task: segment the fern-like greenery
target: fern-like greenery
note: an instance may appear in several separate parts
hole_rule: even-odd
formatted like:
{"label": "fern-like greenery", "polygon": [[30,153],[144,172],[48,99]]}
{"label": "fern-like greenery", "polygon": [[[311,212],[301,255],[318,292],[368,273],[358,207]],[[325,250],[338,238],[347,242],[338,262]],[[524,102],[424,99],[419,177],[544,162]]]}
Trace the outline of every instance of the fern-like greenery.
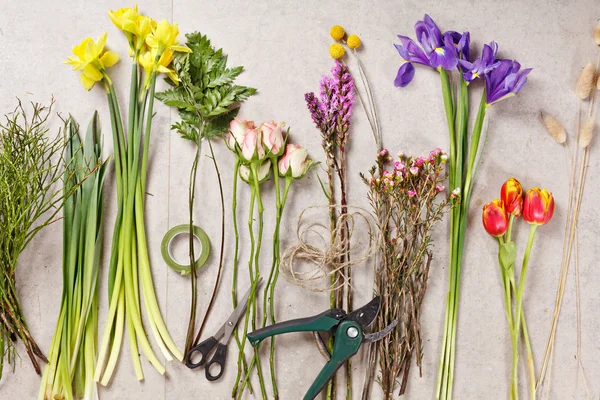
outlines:
{"label": "fern-like greenery", "polygon": [[[185,349],[186,355],[200,339],[205,323],[213,304],[220,279],[223,263],[225,232],[225,215],[224,200],[221,177],[210,139],[222,137],[227,130],[230,123],[237,114],[240,104],[256,92],[256,89],[234,84],[234,80],[243,70],[242,66],[227,68],[227,57],[221,49],[215,49],[208,38],[198,32],[186,35],[187,45],[192,53],[180,53],[174,61],[174,67],[180,80],[179,84],[167,79],[172,88],[156,94],[156,98],[168,105],[178,109],[180,120],[170,127],[184,138],[196,143],[196,152],[190,173],[189,196],[189,222],[190,228],[189,257],[192,268],[191,278],[192,296],[191,307]],[[197,297],[197,278],[196,273],[193,234],[193,214],[196,176],[201,152],[202,139],[207,139],[220,190],[222,223],[219,268],[212,295],[199,330],[195,336]]]}

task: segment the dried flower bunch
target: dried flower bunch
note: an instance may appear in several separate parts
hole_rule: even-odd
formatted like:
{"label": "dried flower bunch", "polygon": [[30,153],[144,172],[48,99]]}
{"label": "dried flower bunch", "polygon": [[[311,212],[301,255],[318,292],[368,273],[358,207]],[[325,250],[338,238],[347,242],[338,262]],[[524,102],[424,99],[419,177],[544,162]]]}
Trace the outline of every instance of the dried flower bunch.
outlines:
{"label": "dried flower bunch", "polygon": [[417,364],[420,371],[423,352],[420,323],[421,307],[426,291],[430,264],[432,260],[432,241],[430,232],[436,222],[440,220],[456,198],[455,194],[439,201],[438,196],[445,190],[444,185],[447,175],[445,164],[448,156],[439,149],[432,150],[427,157],[407,157],[401,153],[395,161],[384,148],[378,155],[376,165],[371,168],[369,178],[361,174],[362,179],[369,187],[368,197],[376,214],[381,234],[380,257],[375,269],[375,293],[385,299],[373,330],[381,330],[397,319],[398,327],[371,348],[368,382],[373,382],[377,358],[381,369],[379,381],[386,399],[391,399],[400,376],[399,395],[405,394],[413,355],[417,356]]}
{"label": "dried flower bunch", "polygon": [[[551,137],[558,143],[564,146],[569,161],[570,179],[569,201],[567,218],[561,263],[561,269],[553,318],[540,375],[537,385],[541,386],[547,383],[546,389],[549,393],[551,381],[545,380],[551,368],[556,337],[556,332],[569,269],[573,257],[575,266],[575,282],[577,309],[577,360],[584,382],[584,388],[589,399],[589,394],[585,372],[583,365],[581,350],[581,326],[579,272],[577,224],[583,196],[589,161],[591,146],[597,127],[596,119],[600,93],[600,79],[598,79],[598,68],[600,64],[600,48],[599,46],[596,65],[590,62],[585,65],[580,74],[575,85],[574,91],[577,98],[576,123],[574,133],[571,138],[557,117],[545,112],[541,113],[544,126]],[[600,22],[594,31],[595,45],[600,45]],[[587,104],[587,113],[583,110]],[[575,174],[578,168],[580,173]]]}

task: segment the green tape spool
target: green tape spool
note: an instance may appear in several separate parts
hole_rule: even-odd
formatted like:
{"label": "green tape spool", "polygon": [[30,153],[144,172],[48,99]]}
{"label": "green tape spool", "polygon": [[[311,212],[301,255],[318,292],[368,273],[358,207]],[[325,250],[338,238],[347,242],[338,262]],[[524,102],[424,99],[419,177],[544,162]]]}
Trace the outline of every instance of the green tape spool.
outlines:
{"label": "green tape spool", "polygon": [[[173,258],[170,247],[172,242],[175,237],[181,234],[189,234],[190,228],[189,224],[182,224],[171,228],[165,235],[161,244],[161,253],[164,260],[168,266],[182,275],[189,275],[191,272],[191,264],[178,264]],[[210,241],[208,235],[199,227],[193,224],[193,234],[200,242],[202,247],[200,255],[195,262],[195,266],[196,270],[202,267],[206,262],[210,253]]]}

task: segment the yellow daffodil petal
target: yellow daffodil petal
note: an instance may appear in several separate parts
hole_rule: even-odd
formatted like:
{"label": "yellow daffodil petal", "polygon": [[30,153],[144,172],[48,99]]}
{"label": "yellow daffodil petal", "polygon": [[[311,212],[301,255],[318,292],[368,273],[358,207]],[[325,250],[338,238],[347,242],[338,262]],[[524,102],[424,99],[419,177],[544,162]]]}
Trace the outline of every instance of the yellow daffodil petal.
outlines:
{"label": "yellow daffodil petal", "polygon": [[146,44],[151,48],[158,48],[158,42],[154,34],[151,34],[146,37]]}
{"label": "yellow daffodil petal", "polygon": [[100,59],[101,64],[106,68],[108,68],[114,65],[119,61],[119,57],[118,54],[112,51],[107,51]]}
{"label": "yellow daffodil petal", "polygon": [[80,80],[85,89],[89,91],[94,86],[96,82],[94,80],[90,79],[83,74],[80,75]]}
{"label": "yellow daffodil petal", "polygon": [[170,70],[167,74],[168,77],[171,81],[177,85],[178,85],[180,81],[179,80],[177,73],[173,70]]}
{"label": "yellow daffodil petal", "polygon": [[80,44],[74,47],[73,47],[72,51],[74,55],[81,57],[83,57],[88,46],[88,44],[93,42],[93,38],[85,38]]}
{"label": "yellow daffodil petal", "polygon": [[169,47],[172,50],[178,52],[182,52],[191,53],[191,49],[188,48],[188,47],[177,45],[173,45]]}
{"label": "yellow daffodil petal", "polygon": [[96,54],[97,58],[102,52],[106,44],[107,38],[107,34],[105,31],[96,41],[94,50]]}
{"label": "yellow daffodil petal", "polygon": [[150,51],[145,51],[139,55],[138,60],[139,64],[143,67],[147,74],[153,73],[152,72],[154,68],[154,58],[152,55]]}
{"label": "yellow daffodil petal", "polygon": [[83,70],[82,76],[83,75],[87,76],[86,77],[95,81],[100,81],[104,78],[103,77],[102,73],[93,65],[92,64],[88,64]]}

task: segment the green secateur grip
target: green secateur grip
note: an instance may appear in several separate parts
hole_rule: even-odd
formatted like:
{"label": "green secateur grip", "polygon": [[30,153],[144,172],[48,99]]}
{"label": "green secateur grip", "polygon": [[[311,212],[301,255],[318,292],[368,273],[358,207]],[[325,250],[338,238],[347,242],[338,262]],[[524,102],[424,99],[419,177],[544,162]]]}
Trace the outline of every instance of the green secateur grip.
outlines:
{"label": "green secateur grip", "polygon": [[303,398],[305,400],[312,400],[316,398],[318,394],[322,391],[338,369],[351,357],[357,353],[364,339],[362,328],[356,321],[346,320],[340,323],[336,331],[334,345],[331,358],[324,366]]}
{"label": "green secateur grip", "polygon": [[291,320],[275,324],[255,331],[247,334],[247,337],[253,347],[256,347],[266,338],[285,333],[313,331],[319,331],[328,332],[333,328],[340,323],[340,319],[347,314],[341,309],[330,309],[320,314],[310,317]]}

